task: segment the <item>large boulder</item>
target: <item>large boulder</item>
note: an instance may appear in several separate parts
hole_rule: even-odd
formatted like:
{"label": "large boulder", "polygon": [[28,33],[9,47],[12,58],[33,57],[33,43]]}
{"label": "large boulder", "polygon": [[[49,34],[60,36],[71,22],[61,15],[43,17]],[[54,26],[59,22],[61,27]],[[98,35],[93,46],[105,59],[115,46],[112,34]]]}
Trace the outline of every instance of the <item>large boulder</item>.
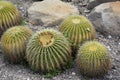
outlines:
{"label": "large boulder", "polygon": [[68,3],[63,2],[60,0],[51,0],[53,1],[49,0],[43,0],[45,1],[38,2],[34,2],[30,8],[28,10],[28,14],[30,22],[33,22],[37,20],[37,22],[40,22],[44,24],[41,26],[51,26],[59,24],[64,19],[68,16],[74,14],[79,14],[79,13],[78,9],[74,6]]}
{"label": "large boulder", "polygon": [[106,35],[108,35],[119,36],[120,38],[120,1],[116,1],[118,2],[114,2],[104,3],[94,8],[94,9],[90,14],[88,17],[91,21],[95,27],[97,31],[98,31]]}

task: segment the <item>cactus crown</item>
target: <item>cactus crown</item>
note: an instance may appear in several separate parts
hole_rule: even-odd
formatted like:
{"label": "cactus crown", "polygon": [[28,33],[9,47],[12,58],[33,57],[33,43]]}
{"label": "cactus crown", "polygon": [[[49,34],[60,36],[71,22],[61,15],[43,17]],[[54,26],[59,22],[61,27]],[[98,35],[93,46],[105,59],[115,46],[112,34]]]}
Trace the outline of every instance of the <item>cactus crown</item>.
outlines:
{"label": "cactus crown", "polygon": [[[104,45],[102,45],[96,41],[91,41],[84,44],[84,46],[81,47],[82,50],[79,50],[81,52],[81,55],[82,53],[84,54],[84,53],[87,53],[91,55],[94,55],[96,53],[97,55],[99,55],[99,53],[98,53],[100,50],[102,50],[102,53],[100,53],[100,54],[103,54],[106,55],[107,54],[107,50],[106,47]],[[85,45],[85,44],[87,44]],[[84,48],[83,47],[84,47]],[[91,54],[90,54],[91,53]],[[103,56],[103,55],[102,56]]]}
{"label": "cactus crown", "polygon": [[67,37],[70,42],[71,44],[72,42],[72,46],[77,47],[79,46],[77,45],[83,42],[83,41],[90,40],[94,39],[96,36],[95,30],[91,23],[88,19],[83,16],[77,15],[73,15],[64,20],[59,29],[59,31],[63,33],[65,37]]}
{"label": "cactus crown", "polygon": [[111,68],[111,64],[110,60],[109,55],[105,46],[96,41],[89,41],[91,42],[87,42],[84,44],[83,45],[78,51],[77,59],[77,63],[80,69],[81,73],[87,76],[94,77],[99,76],[103,76],[106,72],[107,74],[107,71]]}
{"label": "cactus crown", "polygon": [[43,47],[47,47],[51,46],[54,42],[54,35],[52,33],[48,32],[44,32],[40,34],[40,38],[38,39],[40,39],[40,43]]}
{"label": "cactus crown", "polygon": [[69,43],[63,35],[59,32],[55,30],[51,29],[45,29],[40,31],[39,31],[34,34],[30,40],[27,46],[26,54],[27,60],[29,63],[29,64],[34,71],[39,71],[48,72],[53,71],[57,69],[61,69],[61,68],[65,67],[66,63],[68,63],[71,58],[71,49],[69,45]]}
{"label": "cactus crown", "polygon": [[[13,14],[17,12],[15,11],[18,11],[16,7],[14,6],[15,5],[8,1],[0,1],[0,13],[4,13],[9,12],[12,13],[13,11]],[[8,13],[8,14],[9,14],[10,13]]]}
{"label": "cactus crown", "polygon": [[79,19],[75,18],[77,19],[72,19],[72,22],[75,24],[79,24],[80,23],[80,19]]}

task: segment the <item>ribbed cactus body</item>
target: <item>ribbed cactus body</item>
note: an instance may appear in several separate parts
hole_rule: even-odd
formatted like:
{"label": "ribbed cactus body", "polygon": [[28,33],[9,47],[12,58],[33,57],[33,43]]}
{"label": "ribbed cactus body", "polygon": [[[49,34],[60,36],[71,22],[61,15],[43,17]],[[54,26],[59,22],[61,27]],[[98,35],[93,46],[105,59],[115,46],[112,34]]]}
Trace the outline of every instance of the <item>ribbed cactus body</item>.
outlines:
{"label": "ribbed cactus body", "polygon": [[23,58],[24,60],[26,48],[26,45],[29,39],[32,35],[32,31],[28,28],[23,26],[17,26],[13,27],[7,30],[3,35],[1,39],[2,51],[6,58],[11,63],[15,63],[20,62]]}
{"label": "ribbed cactus body", "polygon": [[94,41],[89,41],[91,42],[87,42],[81,47],[80,48],[78,51],[77,60],[76,59],[77,63],[78,67],[79,67],[82,74],[87,76],[92,77],[102,76],[106,73],[107,73],[110,68],[111,68],[111,64],[108,52],[107,51],[106,47],[98,42]]}
{"label": "ribbed cactus body", "polygon": [[61,25],[60,26],[59,31],[63,33],[65,37],[67,37],[73,47],[77,47],[78,45],[79,44],[83,42],[83,41],[90,40],[94,39],[96,37],[96,33],[94,28],[89,20],[83,16],[77,15],[73,15],[65,19]]}
{"label": "ribbed cactus body", "polygon": [[27,60],[29,64],[34,71],[38,71],[47,72],[53,71],[57,69],[61,69],[68,63],[71,58],[71,50],[69,44],[69,43],[66,39],[60,32],[50,29],[46,29],[39,31],[33,35],[29,42],[27,46],[26,54]]}
{"label": "ribbed cactus body", "polygon": [[7,29],[10,27],[17,25],[19,25],[21,23],[22,19],[22,17],[16,7],[11,3],[7,1],[0,1],[0,34],[1,34]]}

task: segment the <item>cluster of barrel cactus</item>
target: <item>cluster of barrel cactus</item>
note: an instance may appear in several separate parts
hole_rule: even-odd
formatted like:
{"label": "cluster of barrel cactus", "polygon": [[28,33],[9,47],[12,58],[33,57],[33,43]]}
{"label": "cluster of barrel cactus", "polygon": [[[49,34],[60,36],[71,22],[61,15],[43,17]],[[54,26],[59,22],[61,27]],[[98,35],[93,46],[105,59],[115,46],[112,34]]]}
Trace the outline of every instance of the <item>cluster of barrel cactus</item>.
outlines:
{"label": "cluster of barrel cactus", "polygon": [[[75,47],[72,49],[74,49],[78,50],[77,55],[77,60],[76,58],[77,64],[82,74],[90,77],[94,77],[98,76],[103,75],[108,72],[108,70],[112,67],[110,66],[111,64],[110,59],[107,51],[104,45],[100,44],[101,43],[94,41],[90,41],[93,40],[96,38],[96,33],[94,28],[89,20],[83,16],[77,15],[73,15],[64,20],[62,24],[60,25],[59,30],[59,31],[63,33],[66,38],[68,39],[71,44],[72,47]],[[85,44],[83,46],[79,46],[84,42]],[[85,41],[89,41],[90,42],[85,42]]]}
{"label": "cluster of barrel cactus", "polygon": [[58,70],[65,69],[66,67],[70,62],[73,56],[72,55],[72,51],[77,50],[76,61],[77,64],[79,69],[82,74],[87,76],[94,77],[98,76],[103,75],[108,72],[108,71],[111,67],[111,64],[109,55],[107,50],[105,46],[100,43],[96,41],[92,41],[96,38],[96,32],[93,26],[89,20],[85,17],[81,15],[73,15],[67,18],[63,21],[59,27],[59,31],[51,29],[45,29],[38,31],[37,32],[33,34],[32,29],[31,31],[28,27],[22,26],[18,26],[21,22],[22,21],[22,17],[16,7],[11,3],[7,1],[0,1],[0,34],[5,33],[2,35],[1,42],[0,46],[1,44],[2,51],[4,55],[8,60],[9,62],[13,63],[17,63],[21,61],[22,60],[26,60],[31,68],[31,69],[35,71],[46,72],[44,73],[51,72]]}

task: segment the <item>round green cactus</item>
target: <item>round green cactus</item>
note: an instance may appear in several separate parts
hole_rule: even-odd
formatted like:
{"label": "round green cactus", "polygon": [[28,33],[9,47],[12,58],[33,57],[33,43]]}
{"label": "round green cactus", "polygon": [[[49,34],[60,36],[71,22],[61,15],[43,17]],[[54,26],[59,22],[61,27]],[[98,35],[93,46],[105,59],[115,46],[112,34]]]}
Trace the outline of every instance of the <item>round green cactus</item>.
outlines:
{"label": "round green cactus", "polygon": [[7,30],[3,35],[1,39],[1,45],[2,51],[3,53],[10,63],[17,63],[24,59],[25,55],[26,47],[26,45],[29,39],[32,35],[32,31],[27,27],[23,26],[16,26],[14,27],[13,27]]}
{"label": "round green cactus", "polygon": [[44,29],[40,31],[39,31],[33,35],[29,42],[27,46],[26,55],[27,60],[32,70],[33,69],[35,71],[48,72],[56,70],[61,70],[59,69],[65,68],[65,66],[69,61],[71,58],[71,49],[69,45],[69,43],[63,35],[59,32],[52,29]]}
{"label": "round green cactus", "polygon": [[82,74],[90,77],[95,77],[102,76],[106,73],[107,73],[110,68],[111,68],[111,64],[109,55],[107,50],[105,46],[96,41],[89,41],[91,42],[87,42],[81,47],[80,48],[78,51],[77,59],[76,59],[78,67],[79,67]]}
{"label": "round green cactus", "polygon": [[59,31],[63,33],[65,37],[67,37],[73,47],[76,47],[74,48],[78,47],[78,44],[82,43],[82,42],[87,40],[91,40],[95,38],[96,38],[96,33],[94,28],[89,20],[83,16],[79,15],[73,15],[64,20],[62,24],[60,25],[59,30]]}
{"label": "round green cactus", "polygon": [[17,25],[19,25],[22,21],[22,16],[21,15],[15,6],[11,3],[7,1],[0,1],[0,34],[1,34],[7,29],[10,27]]}

